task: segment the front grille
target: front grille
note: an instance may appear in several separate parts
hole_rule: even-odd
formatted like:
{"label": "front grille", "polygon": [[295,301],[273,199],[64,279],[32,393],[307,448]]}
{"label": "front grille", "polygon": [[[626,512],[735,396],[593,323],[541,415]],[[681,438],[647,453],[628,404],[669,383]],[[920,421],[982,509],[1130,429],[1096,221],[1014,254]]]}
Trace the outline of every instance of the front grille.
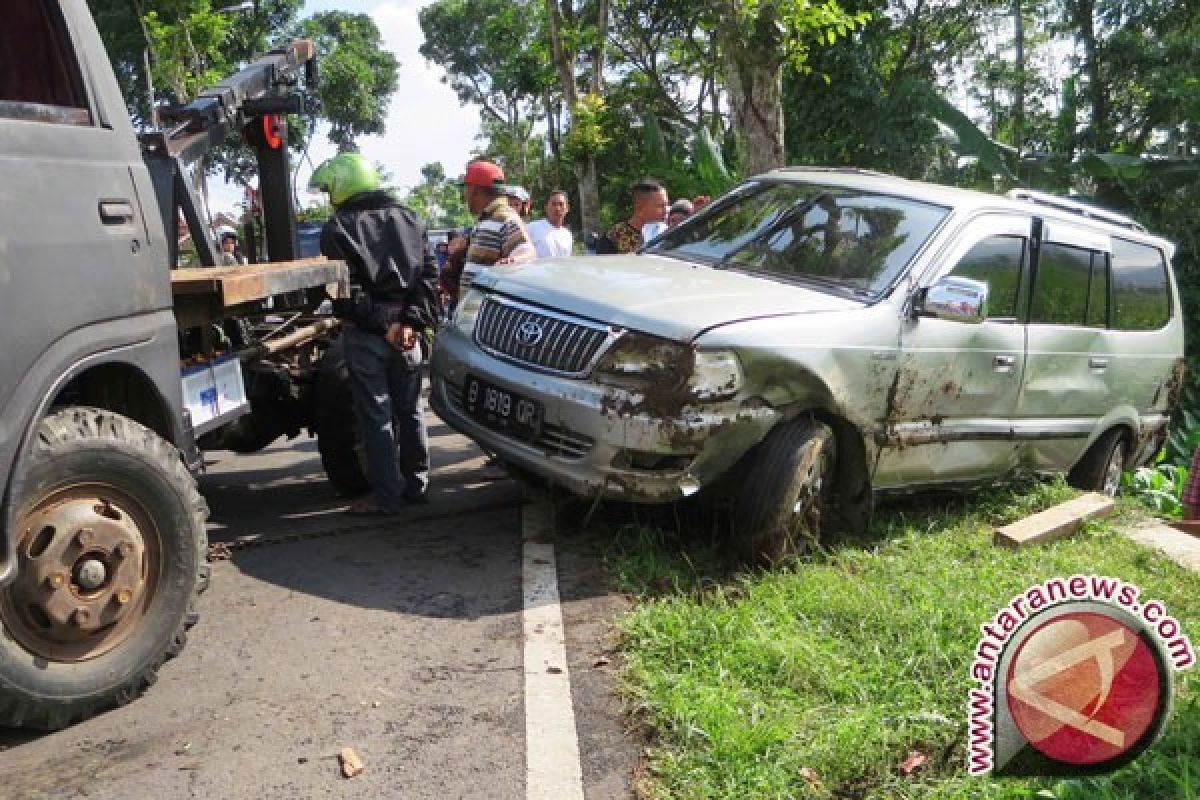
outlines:
{"label": "front grille", "polygon": [[[608,329],[598,324],[569,319],[523,306],[490,298],[484,302],[475,326],[475,341],[491,354],[551,372],[573,377],[583,377],[610,336]],[[531,334],[539,331],[540,337],[528,344],[522,342],[534,338]]]}
{"label": "front grille", "polygon": [[[594,445],[593,439],[564,427],[550,424],[543,424],[541,434],[533,444],[548,455],[568,459],[581,459],[589,453]],[[462,388],[444,382],[448,402],[458,413],[465,413]]]}

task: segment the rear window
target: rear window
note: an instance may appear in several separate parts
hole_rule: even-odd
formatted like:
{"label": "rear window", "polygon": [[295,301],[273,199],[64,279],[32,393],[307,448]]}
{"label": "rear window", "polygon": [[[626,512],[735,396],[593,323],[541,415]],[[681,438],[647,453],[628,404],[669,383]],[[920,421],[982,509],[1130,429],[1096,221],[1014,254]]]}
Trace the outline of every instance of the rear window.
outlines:
{"label": "rear window", "polygon": [[816,184],[783,182],[750,185],[722,201],[719,206],[662,235],[648,251],[860,295],[875,295],[889,288],[949,213],[947,209],[916,200]]}
{"label": "rear window", "polygon": [[1114,238],[1112,281],[1113,309],[1113,327],[1124,330],[1156,330],[1165,326],[1169,319],[1171,310],[1166,261],[1162,253],[1154,247]]}

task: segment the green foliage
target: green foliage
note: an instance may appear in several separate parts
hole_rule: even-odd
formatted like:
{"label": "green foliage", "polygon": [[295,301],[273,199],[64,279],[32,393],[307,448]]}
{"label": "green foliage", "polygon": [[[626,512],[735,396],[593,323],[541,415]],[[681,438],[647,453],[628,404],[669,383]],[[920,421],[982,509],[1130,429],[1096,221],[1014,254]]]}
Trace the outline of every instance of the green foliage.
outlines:
{"label": "green foliage", "polygon": [[[1200,682],[1191,673],[1181,676],[1176,715],[1161,742],[1127,768],[1083,784],[1094,793],[1074,793],[1069,783],[1039,779],[995,781],[965,776],[965,697],[971,683],[968,672],[980,625],[1020,591],[1049,577],[1093,573],[1121,576],[1163,602],[1186,628],[1200,624],[1200,577],[1133,543],[1105,525],[1092,525],[1074,538],[1016,552],[992,545],[993,527],[1071,497],[1073,491],[1058,483],[988,491],[973,497],[915,499],[880,509],[868,542],[843,543],[806,561],[765,573],[729,574],[704,542],[681,545],[676,537],[639,527],[618,533],[610,560],[623,589],[637,595],[637,607],[622,623],[626,689],[652,733],[645,797],[727,798],[731,797],[1012,798],[1031,798],[1038,792],[1064,792],[1063,797],[1195,797],[1200,741],[1196,736]],[[907,777],[898,768],[913,749],[929,757],[925,765]]]}
{"label": "green foliage", "polygon": [[315,41],[320,62],[321,81],[318,93],[322,108],[321,115],[330,125],[329,140],[340,146],[349,145],[358,135],[379,134],[384,132],[388,102],[397,87],[399,63],[391,53],[384,49],[382,36],[370,15],[336,11],[319,13],[299,24],[297,34]]}
{"label": "green foliage", "polygon": [[461,228],[471,224],[472,216],[467,208],[460,188],[453,182],[447,179],[444,166],[439,162],[424,165],[421,170],[422,182],[409,191],[403,198],[403,202],[422,216],[429,228]]}
{"label": "green foliage", "polygon": [[612,138],[612,131],[604,125],[606,103],[603,97],[590,92],[580,97],[579,101],[572,110],[572,125],[564,143],[564,155],[570,160],[580,161],[596,156],[605,150]]}
{"label": "green foliage", "polygon": [[1141,467],[1132,472],[1127,472],[1122,475],[1121,487],[1123,492],[1133,497],[1162,516],[1180,519],[1183,511],[1181,497],[1188,478],[1188,471],[1187,467],[1163,463],[1152,466]]}

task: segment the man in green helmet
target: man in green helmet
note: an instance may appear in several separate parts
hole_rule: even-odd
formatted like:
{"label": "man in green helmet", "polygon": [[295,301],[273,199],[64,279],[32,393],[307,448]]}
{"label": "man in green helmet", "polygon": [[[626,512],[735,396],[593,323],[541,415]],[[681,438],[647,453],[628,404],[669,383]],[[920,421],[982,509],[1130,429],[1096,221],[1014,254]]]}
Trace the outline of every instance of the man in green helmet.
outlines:
{"label": "man in green helmet", "polygon": [[429,467],[428,438],[419,402],[424,354],[421,333],[436,326],[440,311],[436,263],[425,237],[425,226],[413,210],[401,204],[382,188],[378,172],[368,160],[356,153],[343,153],[323,163],[313,174],[309,186],[328,193],[335,212],[322,229],[320,248],[325,257],[346,261],[354,290],[351,298],[334,301],[334,313],[345,321],[343,337],[346,362],[351,376],[355,412],[365,451],[371,495],[353,504],[348,511],[354,514],[395,514],[407,503],[426,503]]}

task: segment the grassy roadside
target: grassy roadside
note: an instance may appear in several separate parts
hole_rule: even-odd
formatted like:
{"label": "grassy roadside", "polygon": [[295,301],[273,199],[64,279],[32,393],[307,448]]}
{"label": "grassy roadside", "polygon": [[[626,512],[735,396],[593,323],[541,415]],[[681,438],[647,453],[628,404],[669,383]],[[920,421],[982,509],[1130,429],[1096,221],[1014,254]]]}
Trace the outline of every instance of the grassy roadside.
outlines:
{"label": "grassy roadside", "polygon": [[[970,683],[967,672],[981,623],[1018,592],[1047,578],[1082,573],[1108,574],[1142,586],[1143,597],[1160,599],[1196,641],[1200,639],[1200,577],[1127,541],[1106,524],[1096,524],[1069,540],[1016,553],[991,546],[991,527],[1068,498],[1074,492],[1060,484],[1032,484],[1021,489],[995,490],[967,499],[935,498],[880,510],[870,542],[845,543],[806,562],[768,573],[726,574],[714,547],[644,527],[625,527],[617,537],[608,561],[622,588],[640,599],[622,625],[626,688],[652,735],[648,778],[641,792],[650,798],[1059,798],[1200,798],[1200,681],[1192,671],[1179,680],[1175,715],[1163,740],[1134,764],[1111,776],[1083,781],[985,781],[965,775],[965,701]],[[908,776],[900,767],[915,752],[926,761]]]}

